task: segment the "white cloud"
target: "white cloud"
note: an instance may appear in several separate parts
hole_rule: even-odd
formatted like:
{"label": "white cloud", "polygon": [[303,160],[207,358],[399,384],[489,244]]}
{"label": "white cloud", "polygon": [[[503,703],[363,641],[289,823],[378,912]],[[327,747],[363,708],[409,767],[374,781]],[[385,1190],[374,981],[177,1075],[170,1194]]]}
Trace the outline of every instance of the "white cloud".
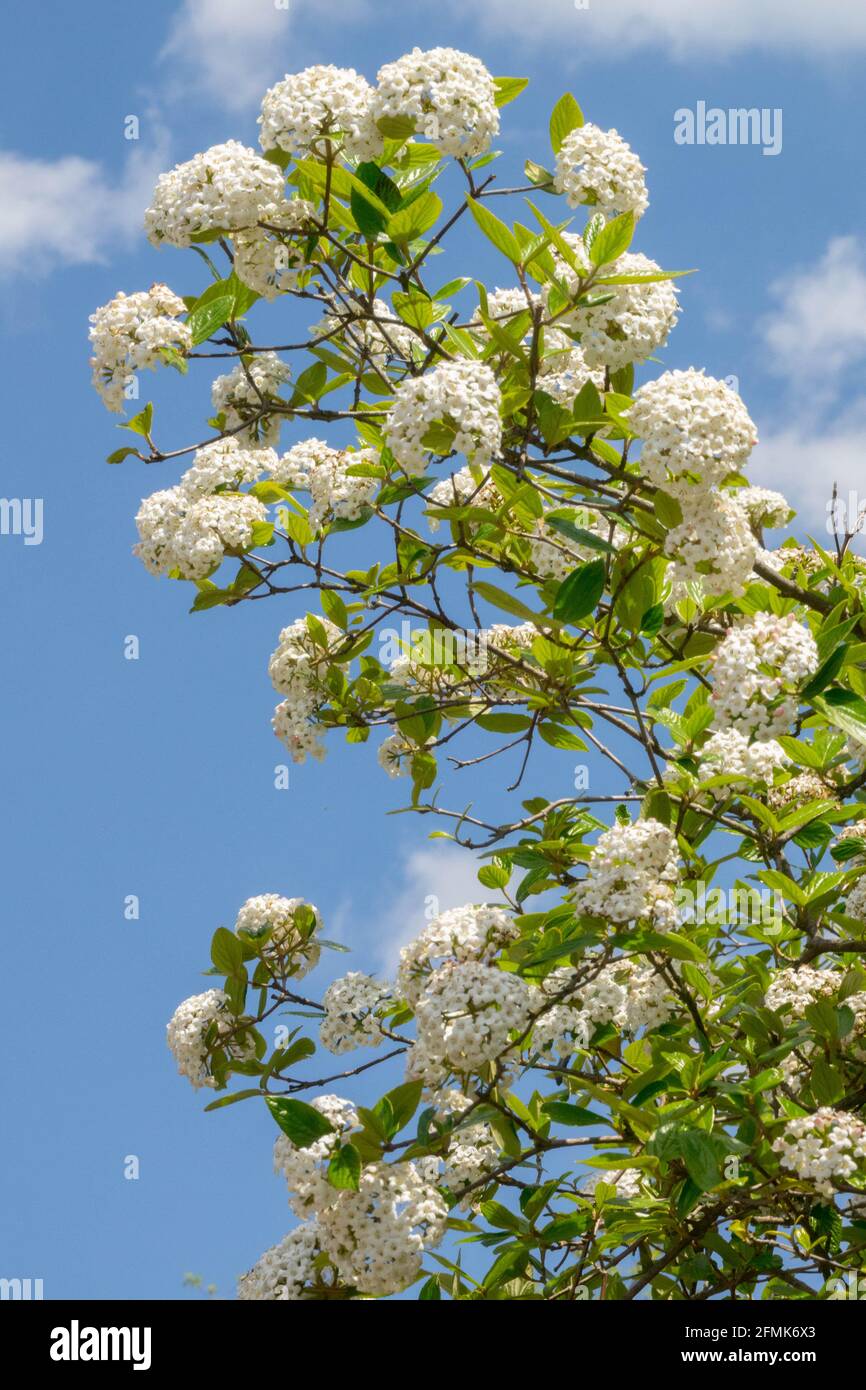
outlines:
{"label": "white cloud", "polygon": [[819,395],[831,397],[839,394],[845,371],[858,364],[866,354],[866,262],[862,247],[854,236],[832,238],[821,260],[775,282],[769,289],[777,305],[761,326],[768,353],[767,368],[776,374],[790,378],[795,389],[810,381]]}
{"label": "white cloud", "polygon": [[168,60],[180,79],[175,95],[182,95],[190,83],[231,110],[241,110],[258,103],[269,85],[286,73],[308,65],[298,59],[295,31],[296,19],[308,11],[320,38],[331,20],[339,20],[341,27],[363,15],[366,8],[363,0],[296,0],[201,0],[184,0],[172,24],[161,56]]}
{"label": "white cloud", "polygon": [[[511,0],[476,0],[472,10],[490,30],[528,42],[548,42],[553,39],[579,56],[584,46],[607,49],[612,57],[644,47],[661,47],[680,60],[695,53],[713,57],[726,57],[749,48],[824,57],[866,47],[866,7],[844,0],[724,0],[589,0],[585,6],[576,0],[533,0],[531,7]],[[450,8],[466,19],[466,0],[449,0]]]}
{"label": "white cloud", "polygon": [[[829,538],[826,528],[834,482],[838,487],[839,498],[845,505],[851,492],[863,499],[866,473],[866,408],[861,419],[855,418],[824,430],[814,421],[794,424],[764,438],[752,456],[749,471],[750,481],[757,486],[773,488],[783,493],[799,513],[792,527],[797,534],[811,534],[825,546]],[[780,543],[785,536],[777,531],[773,543]],[[851,509],[856,516],[857,503]]]}
{"label": "white cloud", "polygon": [[501,901],[499,895],[481,886],[476,875],[480,862],[469,851],[458,848],[447,842],[433,842],[429,846],[411,852],[401,866],[400,879],[381,913],[376,917],[375,938],[371,943],[376,959],[375,964],[386,974],[393,973],[399,958],[400,948],[416,937],[432,916],[449,908],[480,901]]}
{"label": "white cloud", "polygon": [[143,215],[165,157],[165,143],[160,139],[157,148],[132,150],[120,178],[113,182],[100,163],[73,155],[52,161],[28,158],[11,151],[0,151],[0,273],[17,272],[39,277],[62,265],[79,264],[104,260],[112,243],[131,238],[141,231]]}

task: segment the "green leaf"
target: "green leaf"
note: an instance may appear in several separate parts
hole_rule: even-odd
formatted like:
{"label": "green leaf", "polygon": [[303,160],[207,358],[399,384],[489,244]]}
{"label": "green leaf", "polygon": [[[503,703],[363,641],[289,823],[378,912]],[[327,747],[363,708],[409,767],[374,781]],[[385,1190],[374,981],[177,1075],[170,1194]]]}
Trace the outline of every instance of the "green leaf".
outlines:
{"label": "green leaf", "polygon": [[153,416],[153,403],[148,403],[143,410],[126,422],[117,427],[122,428],[138,434],[144,437],[148,437],[151,431]]}
{"label": "green leaf", "polygon": [[633,238],[635,226],[634,213],[628,212],[617,217],[605,225],[595,238],[590,249],[590,259],[594,265],[601,266],[614,261],[627,250]]}
{"label": "green leaf", "polygon": [[393,242],[407,242],[415,240],[432,227],[439,218],[443,206],[442,201],[434,191],[427,191],[406,207],[398,210],[388,219],[387,234]]}
{"label": "green leaf", "polygon": [[553,608],[553,616],[560,622],[575,623],[594,611],[603,594],[605,585],[606,567],[604,559],[589,562],[576,570],[561,583],[557,592]]}
{"label": "green leaf", "polygon": [[211,944],[211,959],[216,968],[225,975],[231,975],[240,969],[243,963],[243,946],[239,939],[230,931],[221,926],[214,934]]}
{"label": "green leaf", "polygon": [[473,217],[480,229],[496,248],[502,252],[514,265],[519,264],[521,260],[521,252],[518,242],[506,224],[481,203],[471,197],[466,200]]}
{"label": "green leaf", "polygon": [[607,1123],[606,1117],[579,1106],[557,1101],[547,1101],[542,1106],[543,1112],[555,1123],[570,1126],[602,1125]]}
{"label": "green leaf", "polygon": [[267,1097],[267,1105],[280,1129],[287,1135],[298,1148],[305,1148],[326,1135],[334,1133],[333,1125],[314,1107],[299,1100],[282,1097]]}
{"label": "green leaf", "polygon": [[832,687],[822,696],[814,701],[815,708],[821,713],[835,726],[859,743],[866,745],[866,701],[852,692],[838,687]]}
{"label": "green leaf", "polygon": [[351,1142],[337,1147],[333,1152],[327,1168],[327,1180],[332,1187],[342,1190],[358,1191],[360,1185],[361,1157],[357,1148]]}
{"label": "green leaf", "polygon": [[195,307],[188,317],[187,324],[192,334],[192,345],[196,346],[207,340],[211,335],[232,317],[234,306],[234,295],[228,294],[211,299],[200,307]]}
{"label": "green leaf", "polygon": [[568,134],[573,130],[582,127],[585,122],[582,111],[577,101],[571,93],[566,93],[559,100],[553,110],[550,120],[550,135],[551,143],[554,153],[558,154],[561,147]]}
{"label": "green leaf", "polygon": [[496,586],[483,581],[477,581],[474,586],[475,592],[493,606],[512,615],[534,623],[537,627],[545,622],[542,615],[534,612],[514,596]]}
{"label": "green leaf", "polygon": [[567,519],[549,515],[545,520],[546,526],[558,532],[574,542],[586,548],[609,554],[615,553],[615,547],[609,542],[597,534],[575,525]]}
{"label": "green leaf", "polygon": [[702,1191],[708,1191],[717,1185],[722,1178],[714,1145],[709,1136],[700,1130],[690,1128],[683,1131],[679,1136],[679,1151],[691,1179]]}
{"label": "green leaf", "polygon": [[828,686],[840,672],[845,663],[849,648],[847,644],[843,644],[830,654],[815,674],[802,689],[801,694],[802,698],[809,699],[818,694]]}
{"label": "green leaf", "polygon": [[497,107],[503,107],[511,102],[523,92],[528,84],[529,79],[510,77],[497,77],[493,78],[495,90],[495,103]]}

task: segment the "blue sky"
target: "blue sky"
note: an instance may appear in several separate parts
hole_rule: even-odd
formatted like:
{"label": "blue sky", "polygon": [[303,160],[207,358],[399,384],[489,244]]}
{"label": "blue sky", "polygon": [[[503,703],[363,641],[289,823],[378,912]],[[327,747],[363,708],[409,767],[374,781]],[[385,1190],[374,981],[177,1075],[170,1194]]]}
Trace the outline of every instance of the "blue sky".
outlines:
{"label": "blue sky", "polygon": [[[821,535],[832,481],[857,489],[866,439],[866,273],[861,141],[866,14],[844,0],[702,0],[593,0],[585,11],[564,0],[338,4],[293,0],[287,11],[265,0],[154,0],[146,7],[51,2],[7,15],[6,112],[0,144],[0,305],[7,351],[3,495],[44,498],[44,543],[0,535],[6,666],[2,688],[7,1042],[0,1275],[44,1278],[46,1297],[180,1297],[183,1271],[197,1270],[229,1294],[235,1277],[291,1225],[282,1186],[271,1174],[272,1122],[248,1105],[212,1115],[176,1075],[163,1026],[180,999],[203,988],[209,936],[249,895],[267,890],[311,898],[324,912],[327,934],[352,945],[351,968],[381,968],[422,921],[427,895],[446,905],[476,897],[470,858],[426,839],[429,822],[385,815],[403,791],[377,769],[373,749],[333,744],[326,763],[293,770],[290,790],[276,792],[267,659],[280,627],[302,611],[289,601],[188,616],[188,590],[150,577],[130,555],[139,498],[177,478],[167,471],[103,464],[123,439],[89,387],[86,316],[121,288],[129,292],[164,278],[181,294],[205,287],[196,257],[150,249],[138,229],[157,172],[231,136],[255,144],[258,101],[270,81],[315,61],[355,66],[366,74],[412,47],[448,44],[477,53],[495,73],[531,77],[530,90],[504,113],[502,179],[512,181],[526,156],[549,162],[548,111],[563,90],[573,89],[591,120],[618,128],[647,163],[652,204],[636,246],[667,266],[701,268],[682,288],[683,314],[663,363],[734,376],[762,434],[751,476],[803,504],[803,528]],[[775,158],[754,147],[679,146],[673,140],[675,110],[697,105],[782,108],[783,148]],[[207,412],[208,376],[182,383],[166,373],[142,383],[168,442],[192,442]],[[561,797],[571,790],[573,755],[545,753],[527,790]],[[462,797],[500,808],[507,770],[494,764]],[[504,270],[472,243],[470,271],[502,285]],[[124,117],[139,116],[141,140],[124,140]],[[140,920],[124,920],[124,898],[139,895]],[[123,1179],[125,1156],[139,1156],[140,1179]],[[124,638],[138,636],[140,660],[124,660]],[[328,960],[320,981],[347,968],[342,955]],[[443,261],[443,280],[466,265]]]}

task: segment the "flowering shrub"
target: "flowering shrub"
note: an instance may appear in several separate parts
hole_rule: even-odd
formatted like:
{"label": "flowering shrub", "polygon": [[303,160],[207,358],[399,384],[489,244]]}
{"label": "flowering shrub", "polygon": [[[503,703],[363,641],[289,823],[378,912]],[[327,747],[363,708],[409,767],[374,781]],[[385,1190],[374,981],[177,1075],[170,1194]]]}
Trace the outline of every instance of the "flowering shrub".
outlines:
{"label": "flowering shrub", "polygon": [[[183,373],[213,359],[213,416],[199,443],[168,448],[149,404],[124,425],[134,438],[109,458],[185,471],[141,502],[136,553],[151,573],[193,585],[193,612],[314,591],[320,609],[278,616],[269,671],[279,697],[273,728],[298,763],[336,740],[378,744],[378,760],[420,814],[440,816],[450,838],[481,855],[478,900],[419,925],[391,981],[353,970],[310,996],[327,929],[309,901],[268,892],[250,899],[210,943],[215,987],[180,1004],[167,1032],[181,1074],[218,1095],[208,1107],[264,1102],[279,1128],[274,1158],[298,1224],[266,1252],[238,1288],[241,1299],[368,1299],[419,1287],[421,1299],[532,1300],[818,1296],[833,1271],[860,1268],[866,1246],[866,827],[866,575],[842,535],[831,552],[764,539],[793,518],[785,497],[749,483],[755,426],[736,392],[696,370],[651,373],[678,315],[676,276],[630,245],[648,201],[642,163],[619,135],[586,123],[573,96],[558,101],[551,120],[552,170],[528,160],[525,187],[501,190],[491,170],[501,111],[525,86],[454,50],[436,49],[384,65],[375,86],[354,71],[321,66],[286,78],[263,97],[260,154],[230,140],[161,176],[146,221],[153,243],[192,249],[192,268],[213,282],[184,297],[163,285],[115,299],[92,317],[94,383],[110,410],[123,409],[128,373],[161,365]],[[538,743],[610,764],[609,791],[549,799],[524,792],[511,820],[497,825],[441,804],[438,761],[465,737],[488,741],[481,763],[517,747],[521,787]],[[496,250],[505,287],[437,273],[437,257],[458,222]],[[326,1088],[385,1065],[403,1077],[367,1108]],[[253,340],[253,325],[293,306],[315,326]],[[368,529],[368,563],[342,568],[339,535]],[[374,640],[398,616],[413,639],[387,661]],[[453,1258],[460,1239],[490,1254],[476,1278]],[[269,1045],[275,1019],[300,1008],[313,1022]],[[760,894],[773,897],[772,913],[748,910]],[[447,211],[439,191],[461,184]],[[519,221],[499,215],[519,197]],[[697,911],[712,893],[723,908]]]}

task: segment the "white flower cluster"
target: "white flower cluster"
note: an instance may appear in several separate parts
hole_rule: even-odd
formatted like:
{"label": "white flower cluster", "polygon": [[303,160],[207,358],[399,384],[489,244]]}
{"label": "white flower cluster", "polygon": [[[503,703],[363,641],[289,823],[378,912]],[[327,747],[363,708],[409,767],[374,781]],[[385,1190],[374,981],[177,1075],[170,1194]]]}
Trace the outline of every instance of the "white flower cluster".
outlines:
{"label": "white flower cluster", "polygon": [[[459,1197],[470,1186],[478,1184],[497,1168],[501,1160],[501,1146],[489,1124],[483,1122],[459,1124],[449,1135],[447,1151],[443,1155],[443,1170],[439,1183]],[[449,1088],[431,1091],[430,1098],[437,1123],[451,1122],[464,1116],[477,1098],[470,1093]],[[466,1208],[476,1205],[481,1193],[477,1190],[459,1202],[460,1206]]]}
{"label": "white flower cluster", "polygon": [[[467,466],[435,484],[427,495],[427,504],[436,507],[449,507],[470,505],[493,510],[501,504],[501,498],[489,476],[477,467]],[[440,519],[433,515],[428,515],[428,524],[431,531],[436,532],[440,525]]]}
{"label": "white flower cluster", "polygon": [[756,441],[756,428],[738,394],[724,383],[693,369],[668,372],[640,387],[629,411],[629,424],[642,439],[641,468],[650,481],[679,497],[687,496],[692,486],[689,475],[695,475],[705,489],[720,484],[728,475],[744,466]]}
{"label": "white flower cluster", "polygon": [[581,981],[579,971],[565,966],[554,971],[542,982],[541,991],[546,998],[555,998],[560,1001],[540,1012],[536,1007],[532,1038],[533,1048],[548,1049],[563,1057],[587,1046],[597,1026],[612,1023],[622,1032],[632,1034],[657,1027],[669,1019],[675,1006],[669,985],[649,964],[640,964],[625,958],[620,958],[595,971],[591,978]]}
{"label": "white flower cluster", "polygon": [[333,1130],[304,1148],[296,1148],[286,1135],[278,1137],[274,1151],[275,1170],[285,1176],[290,1194],[290,1207],[301,1219],[315,1213],[319,1245],[327,1254],[341,1281],[362,1293],[383,1296],[401,1291],[418,1276],[424,1249],[439,1244],[444,1233],[447,1209],[434,1184],[437,1159],[392,1164],[373,1163],[362,1170],[358,1191],[337,1189],[327,1181],[327,1166],[334,1150],[358,1123],[358,1114],[350,1103],[335,1095],[322,1095],[312,1103],[329,1122]]}
{"label": "white flower cluster", "polygon": [[464,906],[446,910],[435,917],[410,944],[401,949],[396,984],[397,995],[413,1005],[419,1000],[426,981],[438,967],[448,962],[466,963],[472,961],[488,964],[502,948],[518,938],[520,932],[510,914],[504,908],[483,904]]}
{"label": "white flower cluster", "polygon": [[823,1106],[813,1114],[788,1120],[784,1132],[773,1144],[774,1151],[780,1154],[780,1163],[816,1189],[823,1196],[831,1200],[836,1194],[836,1182],[845,1182],[854,1176],[863,1174],[866,1167],[866,1124],[855,1115]]}
{"label": "white flower cluster", "polygon": [[751,486],[739,490],[733,494],[737,502],[746,512],[753,527],[757,530],[764,528],[774,529],[786,527],[794,515],[794,510],[782,494],[777,491],[755,486]]}
{"label": "white flower cluster", "polygon": [[548,329],[545,335],[545,352],[539,367],[538,387],[560,405],[571,406],[579,393],[588,381],[592,382],[600,393],[605,389],[605,367],[597,363],[591,367],[582,348],[574,343],[565,333],[555,329]]}
{"label": "white flower cluster", "polygon": [[424,375],[407,379],[397,387],[393,405],[387,417],[386,438],[398,464],[411,476],[422,476],[430,450],[423,443],[432,425],[443,421],[454,429],[453,449],[484,468],[497,456],[501,444],[500,391],[491,368],[484,363],[460,359],[443,363]]}
{"label": "white flower cluster", "polygon": [[769,788],[767,795],[767,804],[774,810],[783,811],[794,806],[802,806],[813,800],[838,799],[838,787],[830,780],[810,771],[797,773],[786,780]]}
{"label": "white flower cluster", "polygon": [[384,1036],[378,1012],[391,996],[388,986],[361,972],[352,971],[330,984],[323,997],[324,1018],[320,1026],[320,1038],[323,1045],[329,1052],[339,1055],[363,1046],[376,1047],[382,1043]]}
{"label": "white flower cluster", "polygon": [[262,1255],[250,1271],[241,1277],[238,1283],[237,1297],[241,1301],[300,1301],[313,1298],[310,1287],[316,1276],[316,1261],[322,1253],[317,1222],[311,1221],[300,1225]]}
{"label": "white flower cluster", "polygon": [[408,775],[411,770],[410,764],[412,756],[418,751],[415,745],[408,741],[403,735],[398,732],[385,739],[378,749],[377,759],[380,767],[393,779]]}
{"label": "white flower cluster", "polygon": [[600,836],[588,862],[586,877],[575,890],[574,897],[578,911],[619,923],[630,922],[642,917],[649,917],[659,929],[667,929],[677,924],[672,888],[677,879],[678,855],[676,841],[670,829],[655,819],[648,818],[627,824],[617,822]]}
{"label": "white flower cluster", "polygon": [[[644,362],[665,343],[678,318],[677,290],[669,279],[651,282],[611,285],[612,300],[600,305],[570,308],[557,316],[557,324],[580,335],[580,344],[586,363],[590,368],[605,367],[616,370],[629,364]],[[559,257],[555,257],[557,275],[571,295],[577,295],[581,280],[590,273],[582,237],[566,232],[563,236],[582,267],[581,275]],[[640,253],[627,252],[604,271],[606,276],[648,276],[661,274],[659,265]]]}
{"label": "white flower cluster", "polygon": [[268,221],[268,227],[255,226],[238,231],[233,236],[235,252],[233,271],[245,285],[268,300],[297,287],[302,273],[308,268],[306,239],[315,232],[313,225],[316,209],[310,201],[294,198],[283,203]]}
{"label": "white flower cluster", "polygon": [[430,1178],[436,1160],[421,1160],[416,1164],[405,1162],[393,1164],[375,1163],[362,1170],[358,1191],[341,1190],[318,1216],[323,1243],[341,1279],[365,1295],[386,1296],[407,1288],[418,1277],[425,1249],[437,1247],[445,1233],[448,1208]]}
{"label": "white flower cluster", "polygon": [[451,1074],[465,1075],[475,1073],[507,1052],[512,1031],[523,1032],[530,1021],[532,999],[530,989],[522,978],[476,960],[447,962],[427,978],[423,993],[414,1006],[418,1034],[407,1061],[407,1076],[421,1078],[429,1085],[439,1085]]}
{"label": "white flower cluster", "polygon": [[312,1100],[312,1106],[331,1124],[331,1130],[305,1147],[299,1148],[283,1133],[276,1139],[274,1149],[274,1170],[285,1177],[290,1193],[289,1204],[292,1211],[302,1219],[314,1213],[319,1216],[327,1204],[336,1198],[337,1190],[327,1181],[327,1166],[333,1151],[358,1124],[358,1115],[352,1103],[334,1094],[323,1094]]}
{"label": "white flower cluster", "polygon": [[[581,563],[598,558],[599,551],[588,545],[569,539],[550,525],[546,517],[541,517],[536,524],[535,533],[528,538],[529,552],[529,566],[540,579],[562,583]],[[599,538],[605,544],[612,543],[610,525],[604,514],[594,511],[580,511],[574,519],[576,525]]]}
{"label": "white flower cluster", "polygon": [[195,580],[204,578],[220,565],[227,552],[243,553],[252,547],[254,526],[267,520],[265,506],[249,494],[223,493],[202,496],[196,491],[202,480],[193,467],[188,473],[189,487],[183,481],[176,487],[160,491],[143,500],[136,518],[140,541],[132,550],[151,573],[158,576],[177,572],[182,579]]}
{"label": "white flower cluster", "polygon": [[269,448],[245,447],[235,435],[216,440],[197,451],[192,465],[183,476],[179,486],[187,496],[198,498],[225,491],[236,492],[244,485],[255,481],[265,473],[271,473],[277,465],[276,454]]}
{"label": "white flower cluster", "polygon": [[485,152],[499,130],[499,114],[495,102],[496,90],[490,73],[479,59],[455,49],[440,47],[425,52],[418,49],[381,68],[377,74],[378,86],[372,97],[371,114],[373,120],[408,118],[416,121],[416,134],[426,137],[443,153],[462,158],[473,158]]}
{"label": "white flower cluster", "polygon": [[866,921],[866,877],[858,880],[848,894],[846,901],[846,914],[859,921]]}
{"label": "white flower cluster", "polygon": [[145,213],[145,227],[150,241],[157,246],[164,242],[180,247],[190,246],[195,238],[212,231],[233,232],[278,219],[284,203],[284,176],[278,167],[234,139],[197,155],[159,177],[151,205]]}
{"label": "white flower cluster", "polygon": [[607,216],[631,212],[638,218],[646,211],[649,201],[644,177],[645,167],[627,143],[614,129],[606,131],[591,123],[587,123],[566,135],[557,155],[555,173],[555,186],[558,192],[566,194],[568,203],[573,208],[588,203],[593,209]]}
{"label": "white flower cluster", "polygon": [[[700,750],[698,771],[701,778],[706,779],[724,775],[744,779],[745,784],[755,779],[770,784],[776,769],[784,767],[790,760],[781,745],[774,739],[750,742],[737,728],[721,729],[710,736]],[[712,789],[714,797],[723,798],[743,783],[731,783]]]}
{"label": "white flower cluster", "polygon": [[341,143],[347,157],[353,161],[373,160],[381,150],[382,138],[376,129],[370,109],[373,93],[369,83],[352,68],[345,69],[330,65],[315,65],[295,74],[288,75],[265,93],[259,118],[261,147],[266,151],[278,149],[295,156],[323,154],[322,141],[326,138]]}
{"label": "white flower cluster", "polygon": [[[237,432],[237,437],[253,445],[261,444],[272,445],[278,443],[282,417],[266,409],[277,400],[280,388],[290,379],[290,368],[272,352],[268,351],[241,362],[230,373],[219,376],[213,383],[211,393],[214,410],[225,415],[225,430]],[[246,424],[245,430],[238,428]]]}
{"label": "white flower cluster", "polygon": [[396,318],[395,313],[385,301],[376,298],[370,310],[366,304],[335,303],[333,309],[311,328],[311,333],[318,339],[328,339],[339,332],[342,347],[354,349],[355,353],[381,369],[391,359],[397,358],[411,363],[416,336],[410,327]]}
{"label": "white flower cluster", "polygon": [[699,584],[705,594],[719,597],[728,594],[738,598],[745,592],[758,552],[758,543],[751,528],[747,514],[734,495],[696,488],[680,498],[682,521],[669,531],[665,539],[665,554],[673,560],[671,577],[674,587],[674,597],[679,598],[685,585]]}
{"label": "white flower cluster", "polygon": [[321,440],[313,438],[295,446],[279,461],[274,480],[309,491],[312,501],[308,520],[315,531],[333,520],[358,520],[372,504],[381,483],[378,477],[352,474],[349,470],[379,462],[379,453],[372,449],[353,451],[333,449]]}
{"label": "white flower cluster", "polygon": [[[776,971],[763,999],[766,1007],[776,1011],[787,1011],[797,1018],[802,1018],[808,1006],[823,998],[836,997],[845,977],[835,971],[804,966],[797,968],[784,968]],[[845,998],[844,1002],[857,1016],[866,1013],[866,993],[861,992]]]}
{"label": "white flower cluster", "polygon": [[625,1169],[614,1172],[610,1171],[595,1172],[589,1175],[581,1184],[581,1194],[590,1196],[595,1194],[600,1183],[615,1188],[617,1198],[623,1200],[629,1200],[641,1195],[642,1187],[642,1174],[640,1169]]}
{"label": "white flower cluster", "polygon": [[314,968],[320,957],[321,949],[314,935],[321,927],[321,919],[317,908],[299,897],[289,899],[272,893],[253,896],[243,904],[238,913],[235,926],[235,933],[253,943],[269,932],[265,949],[268,954],[279,957],[283,969],[296,978],[301,978]]}
{"label": "white flower cluster", "polygon": [[[179,1073],[187,1078],[195,1089],[214,1086],[215,1082],[208,1072],[206,1060],[208,1051],[204,1039],[213,1023],[222,1040],[236,1027],[237,1021],[228,1009],[227,995],[220,989],[211,989],[203,993],[189,998],[180,1004],[167,1025],[167,1043],[177,1063]],[[240,1056],[246,1056],[250,1050],[248,1045],[237,1045],[234,1051]]]}
{"label": "white flower cluster", "polygon": [[92,381],[108,409],[118,414],[124,410],[125,389],[132,374],[145,368],[154,368],[162,362],[164,352],[185,353],[191,346],[191,331],[187,325],[178,321],[178,316],[186,312],[184,302],[163,284],[155,284],[147,291],[127,295],[121,292],[90,316],[90,330]]}
{"label": "white flower cluster", "polygon": [[796,714],[797,702],[790,689],[817,670],[819,663],[818,651],[814,638],[793,613],[782,616],[762,612],[729,631],[714,653],[714,684],[711,696],[717,728],[735,728],[746,735],[768,740],[788,731]]}
{"label": "white flower cluster", "polygon": [[321,699],[321,684],[329,667],[329,652],[345,640],[344,635],[336,625],[324,618],[320,619],[328,645],[327,650],[316,643],[305,619],[301,617],[281,632],[278,646],[269,661],[269,673],[275,690],[286,697],[274,712],[273,725],[276,735],[286,744],[295,762],[303,763],[309,754],[318,759],[324,758],[324,748],[320,741],[321,727],[311,720]]}

